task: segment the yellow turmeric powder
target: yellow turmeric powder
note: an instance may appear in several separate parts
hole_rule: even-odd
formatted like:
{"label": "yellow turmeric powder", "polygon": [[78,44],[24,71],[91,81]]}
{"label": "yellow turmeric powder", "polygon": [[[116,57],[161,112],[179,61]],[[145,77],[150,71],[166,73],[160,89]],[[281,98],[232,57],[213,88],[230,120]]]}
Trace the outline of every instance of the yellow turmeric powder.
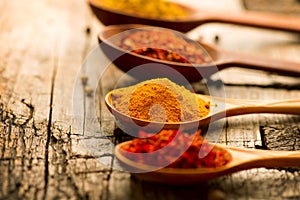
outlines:
{"label": "yellow turmeric powder", "polygon": [[107,8],[116,10],[117,11],[121,11],[130,14],[138,15],[146,17],[156,18],[169,19],[184,17],[188,16],[188,11],[182,7],[174,3],[162,0],[152,0],[148,1],[142,0],[98,0],[99,5],[100,5]]}
{"label": "yellow turmeric powder", "polygon": [[181,122],[185,121],[196,120],[205,116],[209,113],[210,103],[199,98],[199,97],[182,86],[177,85],[166,78],[159,78],[155,79],[144,81],[136,85],[125,88],[116,89],[112,94],[112,104],[117,110],[132,117],[140,119],[161,122]]}

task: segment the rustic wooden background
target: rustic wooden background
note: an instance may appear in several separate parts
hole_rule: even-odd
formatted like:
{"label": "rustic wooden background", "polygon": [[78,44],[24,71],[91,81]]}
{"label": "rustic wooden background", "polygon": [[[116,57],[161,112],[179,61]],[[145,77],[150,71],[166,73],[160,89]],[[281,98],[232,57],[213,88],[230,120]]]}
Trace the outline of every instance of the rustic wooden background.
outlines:
{"label": "rustic wooden background", "polygon": [[[300,172],[297,168],[281,169],[266,169],[262,168],[244,171],[210,181],[189,186],[170,186],[144,182],[134,178],[127,172],[115,170],[117,164],[112,153],[112,143],[121,142],[125,138],[116,128],[113,118],[103,105],[101,95],[112,88],[123,73],[114,66],[109,66],[98,83],[92,73],[85,68],[84,61],[97,47],[97,34],[103,27],[92,14],[86,2],[82,0],[25,0],[21,1],[12,0],[8,1],[0,1],[0,84],[0,199],[136,199],[300,199]],[[230,118],[226,120],[221,136],[216,138],[212,135],[211,139],[231,145],[249,148],[262,148],[295,150],[300,148],[300,116],[294,115],[264,114],[255,114]],[[299,35],[217,24],[206,24],[189,33],[191,37],[215,44],[225,49],[263,56],[300,62],[300,39]],[[228,97],[272,100],[290,98],[300,98],[300,78],[286,77],[259,71],[233,68],[218,73],[222,79]],[[241,1],[227,0],[218,3],[218,9],[237,11],[243,9]],[[204,80],[193,84],[198,92],[207,93]],[[219,76],[213,76],[211,82],[218,91]],[[97,111],[100,123],[89,116]],[[78,116],[74,116],[73,105],[78,105]],[[83,80],[88,80],[85,85]],[[79,96],[74,96],[74,91]],[[293,14],[299,16],[299,12]]]}

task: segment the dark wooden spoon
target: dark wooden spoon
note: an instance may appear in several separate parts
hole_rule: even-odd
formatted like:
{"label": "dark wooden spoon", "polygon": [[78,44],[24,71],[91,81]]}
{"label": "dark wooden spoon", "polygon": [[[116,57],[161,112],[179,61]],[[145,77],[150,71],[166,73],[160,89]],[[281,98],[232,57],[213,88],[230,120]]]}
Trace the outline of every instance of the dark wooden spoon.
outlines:
{"label": "dark wooden spoon", "polygon": [[[226,68],[235,66],[243,68],[262,70],[277,73],[283,75],[299,77],[300,75],[300,63],[279,60],[268,58],[247,55],[239,54],[240,53],[226,51],[216,47],[200,42],[199,43],[206,51],[212,59],[214,61],[209,64],[192,64],[173,62],[150,58],[131,52],[126,51],[117,46],[115,40],[121,40],[113,36],[119,36],[125,31],[142,28],[149,28],[158,29],[162,31],[167,30],[163,28],[141,25],[129,24],[124,25],[114,25],[105,27],[98,36],[99,41],[101,44],[100,46],[107,57],[111,60],[121,69],[125,72],[127,72],[138,66],[139,66],[151,63],[157,64],[160,66],[153,66],[149,67],[145,66],[144,71],[154,76],[167,77],[173,80],[177,78],[178,74],[172,72],[175,70],[184,76],[188,80],[191,82],[198,81],[215,73]],[[192,41],[183,34],[175,32],[188,41]],[[172,70],[168,70],[166,66],[164,69],[162,65],[168,65]],[[141,74],[136,74],[134,76],[138,76]]]}
{"label": "dark wooden spoon", "polygon": [[173,2],[177,4],[190,13],[187,17],[183,18],[175,19],[167,19],[149,18],[133,14],[129,14],[125,12],[119,11],[112,9],[108,9],[104,7],[97,1],[101,0],[87,0],[93,12],[97,17],[104,25],[127,24],[144,24],[164,27],[183,32],[187,32],[191,30],[200,25],[211,22],[217,22],[241,25],[246,26],[286,31],[300,33],[300,18],[276,14],[256,13],[252,11],[248,12],[245,11],[241,13],[219,12],[208,11],[202,10],[196,10],[190,7]]}

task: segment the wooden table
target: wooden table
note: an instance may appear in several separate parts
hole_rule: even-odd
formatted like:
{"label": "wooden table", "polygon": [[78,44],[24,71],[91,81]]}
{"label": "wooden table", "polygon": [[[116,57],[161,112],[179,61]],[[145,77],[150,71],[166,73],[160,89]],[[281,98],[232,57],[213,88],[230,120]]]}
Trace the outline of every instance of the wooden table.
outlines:
{"label": "wooden table", "polygon": [[[96,79],[83,62],[97,47],[97,33],[104,27],[94,17],[85,1],[81,0],[35,0],[12,0],[0,2],[0,133],[0,199],[174,199],[300,199],[300,172],[297,168],[287,169],[267,169],[263,168],[248,170],[190,186],[170,186],[144,182],[131,177],[130,173],[115,170],[115,159],[112,153],[112,144],[122,140],[116,129],[115,122],[101,102],[94,104],[104,92],[113,88],[117,80],[123,73],[114,66],[109,66],[101,78],[99,88]],[[300,149],[300,116],[294,115],[264,114],[253,114],[226,119],[222,134],[215,140],[231,145],[252,148],[256,146],[266,146],[271,149]],[[200,27],[190,33],[191,37],[200,38],[209,43],[214,43],[223,48],[263,56],[300,62],[300,50],[299,35],[217,24],[209,24]],[[300,98],[300,78],[286,77],[255,70],[238,69],[233,67],[218,74],[222,78],[227,96],[236,98],[269,99]],[[218,2],[219,7],[225,9],[240,10],[238,1],[228,1]],[[197,91],[206,93],[205,82],[192,83]],[[214,75],[210,83],[220,83],[218,77]],[[100,118],[100,124],[96,118],[89,118],[91,113]],[[259,135],[266,134],[263,142]]]}

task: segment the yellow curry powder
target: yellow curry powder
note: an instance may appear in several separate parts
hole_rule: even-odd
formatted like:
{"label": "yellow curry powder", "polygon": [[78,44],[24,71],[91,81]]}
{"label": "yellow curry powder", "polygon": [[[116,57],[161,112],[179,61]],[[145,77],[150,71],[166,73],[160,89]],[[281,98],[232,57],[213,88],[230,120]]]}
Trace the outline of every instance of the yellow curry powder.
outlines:
{"label": "yellow curry powder", "polygon": [[117,110],[130,116],[135,118],[160,122],[175,122],[196,120],[205,116],[209,113],[210,103],[203,100],[182,86],[177,85],[166,78],[159,78],[155,79],[144,81],[136,85],[125,88],[116,89],[112,94],[112,104]]}
{"label": "yellow curry powder", "polygon": [[162,0],[152,0],[148,1],[144,0],[98,0],[99,5],[100,5],[107,8],[116,10],[117,11],[121,11],[130,14],[138,15],[146,17],[156,18],[169,19],[176,18],[185,17],[188,15],[188,11],[180,6],[171,2],[166,1]]}

